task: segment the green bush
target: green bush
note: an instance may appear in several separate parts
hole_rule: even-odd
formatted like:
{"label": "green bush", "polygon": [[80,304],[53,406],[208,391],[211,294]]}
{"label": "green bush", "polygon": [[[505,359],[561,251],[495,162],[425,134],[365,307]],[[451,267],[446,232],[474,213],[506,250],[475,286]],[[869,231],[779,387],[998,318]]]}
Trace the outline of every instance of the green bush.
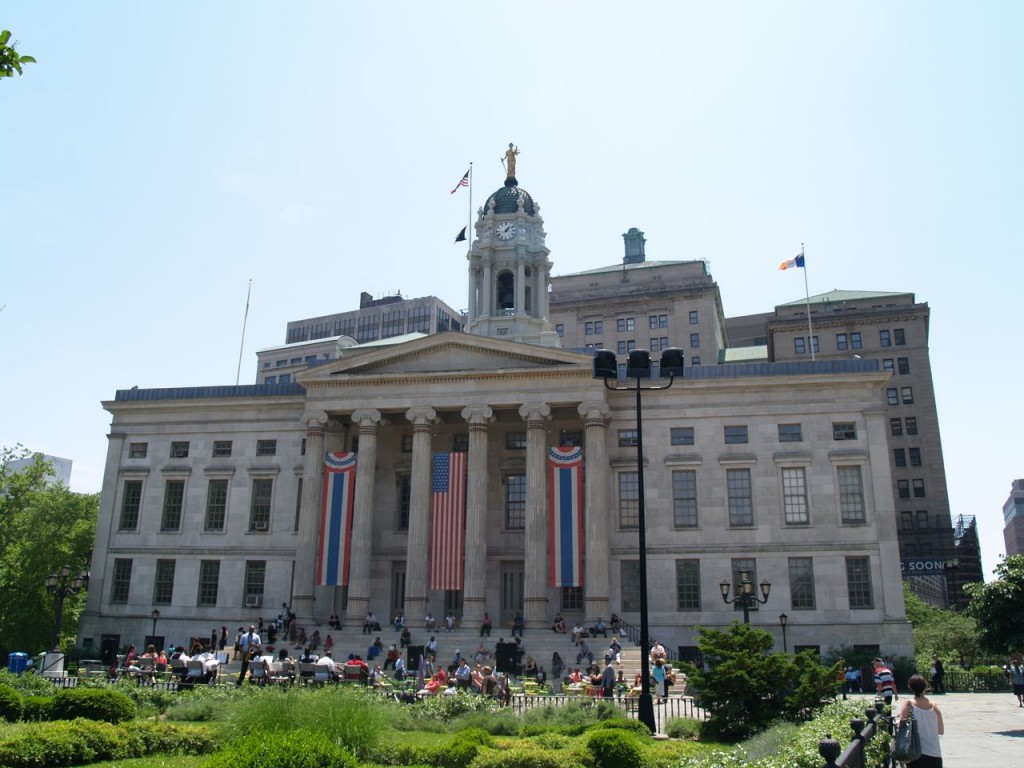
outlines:
{"label": "green bush", "polygon": [[589,756],[584,752],[574,749],[551,750],[542,748],[531,742],[521,742],[508,748],[494,749],[481,749],[472,764],[472,768],[579,768],[589,763]]}
{"label": "green bush", "polygon": [[561,707],[554,707],[550,706],[532,709],[526,712],[521,718],[521,735],[532,736],[547,732],[555,732],[571,736],[578,736],[591,727],[597,722],[593,708],[583,706],[576,702],[571,702]]}
{"label": "green bush", "polygon": [[9,685],[0,684],[0,718],[10,722],[16,722],[21,719],[23,710],[23,703],[21,694],[16,689]]}
{"label": "green bush", "polygon": [[29,695],[22,698],[23,709],[22,712],[22,719],[27,722],[47,721],[52,719],[53,696],[43,696]]}
{"label": "green bush", "polygon": [[81,717],[116,724],[136,717],[137,708],[133,701],[121,691],[110,689],[69,688],[60,690],[54,697],[52,708],[52,716],[54,720],[69,720]]}
{"label": "green bush", "polygon": [[602,728],[591,731],[587,737],[586,746],[598,768],[633,768],[643,764],[643,751],[640,740],[633,734],[621,729],[606,729]]}
{"label": "green bush", "polygon": [[674,739],[695,740],[699,738],[701,729],[701,721],[690,718],[671,718],[666,722],[664,730],[666,735]]}
{"label": "green bush", "polygon": [[619,710],[618,714],[615,718],[604,720],[596,727],[603,729],[615,729],[628,731],[642,738],[647,738],[651,736],[651,730],[640,720],[629,719]]}
{"label": "green bush", "polygon": [[201,755],[213,752],[219,741],[219,736],[208,728],[155,721],[136,721],[120,727],[130,729],[132,734],[140,740],[144,754]]}
{"label": "green bush", "polygon": [[111,724],[82,719],[72,721],[43,723],[22,729],[11,738],[0,744],[0,764],[8,768],[24,768],[42,766],[49,768],[85,764],[99,761],[135,757],[141,755],[141,742],[125,731]]}
{"label": "green bush", "polygon": [[[509,736],[518,734],[521,726],[521,718],[509,708],[503,708],[498,710],[478,711],[467,713],[450,722],[447,726],[456,731],[471,728],[479,728],[495,736]],[[404,707],[402,711],[412,711]]]}
{"label": "green bush", "polygon": [[217,753],[206,763],[205,768],[326,768],[358,768],[358,761],[345,749],[324,733],[303,728],[289,731],[279,731],[268,733],[252,733],[235,741]]}
{"label": "green bush", "polygon": [[217,706],[212,700],[190,700],[179,703],[168,710],[166,714],[168,720],[200,722],[213,720],[217,714]]}
{"label": "green bush", "polygon": [[474,759],[482,747],[493,747],[494,741],[490,734],[483,729],[475,728],[458,732],[451,740],[438,751],[436,760],[431,762],[440,768],[467,768]]}
{"label": "green bush", "polygon": [[9,685],[19,691],[23,696],[31,694],[42,695],[53,695],[54,685],[50,681],[37,674],[14,674],[5,669],[0,669],[0,685]]}

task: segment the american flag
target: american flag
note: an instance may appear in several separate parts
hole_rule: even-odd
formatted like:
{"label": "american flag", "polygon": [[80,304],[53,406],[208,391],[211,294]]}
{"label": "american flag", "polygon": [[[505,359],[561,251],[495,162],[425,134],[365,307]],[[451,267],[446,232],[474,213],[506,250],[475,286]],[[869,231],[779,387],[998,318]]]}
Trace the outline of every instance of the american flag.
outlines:
{"label": "american flag", "polygon": [[466,172],[454,188],[452,189],[450,194],[454,194],[461,187],[469,187],[469,180],[470,172],[468,169]]}
{"label": "american flag", "polygon": [[430,590],[463,590],[466,483],[466,452],[447,453],[434,453],[432,459],[432,514]]}

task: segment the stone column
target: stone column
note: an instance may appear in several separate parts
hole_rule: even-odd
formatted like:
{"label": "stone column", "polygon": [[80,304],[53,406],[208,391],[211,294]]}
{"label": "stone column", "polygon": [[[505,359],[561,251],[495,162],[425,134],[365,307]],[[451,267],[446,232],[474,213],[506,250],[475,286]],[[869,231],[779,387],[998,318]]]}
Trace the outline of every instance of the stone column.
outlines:
{"label": "stone column", "polygon": [[413,425],[412,467],[407,547],[406,586],[404,609],[407,624],[411,626],[421,626],[427,609],[428,596],[430,511],[431,503],[431,477],[432,443],[431,428],[438,416],[432,408],[411,408],[406,413],[406,417]]}
{"label": "stone column", "polygon": [[468,302],[467,317],[470,321],[475,319],[478,314],[477,310],[479,270],[473,266],[471,261],[468,273]]}
{"label": "stone column", "polygon": [[596,621],[598,617],[608,620],[610,616],[609,541],[612,528],[607,505],[607,492],[609,477],[606,443],[606,427],[610,413],[610,408],[605,401],[581,402],[577,410],[584,420],[584,470],[585,476],[584,503],[584,535],[585,539],[584,572],[585,616],[588,624]]}
{"label": "stone column", "polygon": [[292,608],[300,624],[314,623],[315,607],[317,549],[320,534],[319,525],[322,500],[323,472],[325,453],[325,433],[328,420],[326,413],[321,411],[303,414],[306,425],[306,448],[303,465],[303,478],[292,597]]}
{"label": "stone column", "polygon": [[[95,546],[93,547],[90,571],[90,588],[87,592],[87,607],[83,616],[98,616],[104,597],[109,593],[105,576],[107,572],[107,559],[111,537],[118,529],[119,522],[118,489],[123,479],[120,469],[124,454],[125,432],[112,431],[108,436],[108,447],[101,493]],[[142,480],[144,475],[130,478]]]}
{"label": "stone column", "polygon": [[488,486],[488,424],[494,419],[492,409],[486,406],[467,406],[462,412],[462,417],[468,421],[469,439],[465,541],[465,565],[463,595],[463,622],[475,627],[479,624],[486,609],[486,569],[487,555],[486,532]]}
{"label": "stone column", "polygon": [[548,561],[548,529],[546,513],[547,487],[546,473],[547,455],[546,422],[550,419],[551,409],[547,403],[523,404],[519,411],[520,416],[527,422],[527,445],[526,476],[527,484],[525,538],[524,618],[527,626],[533,628],[545,627],[549,624],[547,591]]}
{"label": "stone column", "polygon": [[492,313],[492,308],[493,304],[492,297],[492,274],[490,262],[485,262],[482,269],[481,292],[480,304],[478,317],[490,317]]}
{"label": "stone column", "polygon": [[516,305],[515,315],[520,316],[527,315],[525,303],[526,288],[525,265],[521,258],[516,261],[515,301]]}
{"label": "stone column", "polygon": [[345,622],[349,626],[361,626],[370,605],[370,586],[372,541],[372,526],[374,515],[374,498],[377,446],[377,430],[382,418],[377,409],[364,409],[353,412],[351,419],[359,428],[353,525],[348,600]]}

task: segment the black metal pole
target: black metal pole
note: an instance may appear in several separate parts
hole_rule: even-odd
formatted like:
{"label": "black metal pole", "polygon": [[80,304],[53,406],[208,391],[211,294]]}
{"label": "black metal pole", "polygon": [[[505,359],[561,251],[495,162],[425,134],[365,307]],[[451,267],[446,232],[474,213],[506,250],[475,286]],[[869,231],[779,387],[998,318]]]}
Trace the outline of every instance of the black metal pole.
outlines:
{"label": "black metal pole", "polygon": [[750,595],[741,592],[741,602],[743,610],[744,624],[749,624],[750,622],[749,612],[750,604]]}
{"label": "black metal pole", "polygon": [[640,607],[641,683],[641,692],[638,704],[638,717],[654,734],[657,729],[652,695],[650,688],[650,672],[649,659],[650,645],[648,611],[645,511],[644,474],[642,429],[642,403],[640,379],[636,378],[637,457],[638,491],[638,535],[639,553]]}
{"label": "black metal pole", "polygon": [[64,589],[59,589],[55,594],[55,615],[53,636],[51,644],[51,651],[60,651],[60,638],[62,627],[62,616],[65,593]]}
{"label": "black metal pole", "polygon": [[786,624],[782,624],[782,635],[784,647],[784,653],[788,653],[788,649],[786,635]]}

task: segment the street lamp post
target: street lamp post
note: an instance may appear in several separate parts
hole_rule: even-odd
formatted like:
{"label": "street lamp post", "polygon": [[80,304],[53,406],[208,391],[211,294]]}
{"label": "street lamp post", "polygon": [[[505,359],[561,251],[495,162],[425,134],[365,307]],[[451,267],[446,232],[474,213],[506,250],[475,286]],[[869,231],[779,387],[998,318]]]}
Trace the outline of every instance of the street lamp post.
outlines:
{"label": "street lamp post", "polygon": [[[749,624],[749,611],[754,605],[767,603],[772,585],[766,580],[762,580],[759,586],[762,598],[758,598],[753,591],[753,584],[751,580],[751,571],[743,569],[739,571],[740,581],[734,586],[724,579],[720,584],[720,588],[723,600],[727,604],[739,603],[743,609],[744,619],[744,624]],[[735,596],[730,599],[729,594],[731,587]]]}
{"label": "street lamp post", "polygon": [[82,589],[87,587],[89,576],[88,571],[71,578],[71,569],[69,565],[63,565],[58,573],[50,573],[45,580],[45,585],[48,591],[55,596],[55,613],[54,628],[51,646],[52,651],[59,652],[63,610],[65,598],[69,595],[78,594]]}
{"label": "street lamp post", "polygon": [[160,617],[160,612],[158,609],[154,609],[151,614],[152,620],[152,627],[151,636],[154,637],[156,636],[156,629],[157,621]]}
{"label": "street lamp post", "polygon": [[787,640],[786,632],[788,621],[788,616],[784,613],[780,613],[779,619],[782,631],[782,636],[784,649],[784,653],[788,653]]}
{"label": "street lamp post", "polygon": [[[638,717],[653,733],[657,731],[652,694],[650,688],[649,631],[645,521],[644,469],[642,431],[642,392],[664,390],[672,386],[675,377],[683,374],[683,351],[673,348],[662,351],[660,360],[652,363],[649,350],[634,350],[629,353],[627,363],[619,364],[614,353],[607,350],[597,350],[594,360],[594,377],[602,379],[606,388],[613,391],[635,390],[637,465],[638,492],[637,497],[638,517],[640,638],[641,654],[641,691],[638,702]],[[646,386],[641,385],[644,380],[651,382]],[[627,383],[626,379],[632,379],[634,384]],[[667,375],[667,383],[661,379]]]}

